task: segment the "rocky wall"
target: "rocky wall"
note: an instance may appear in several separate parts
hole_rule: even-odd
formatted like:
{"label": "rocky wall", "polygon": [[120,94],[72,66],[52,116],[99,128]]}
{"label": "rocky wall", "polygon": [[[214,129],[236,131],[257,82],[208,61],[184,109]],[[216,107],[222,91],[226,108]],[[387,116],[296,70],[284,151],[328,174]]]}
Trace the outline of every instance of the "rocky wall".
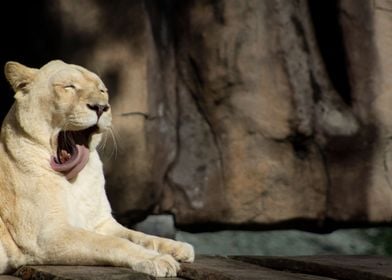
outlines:
{"label": "rocky wall", "polygon": [[298,228],[305,222],[323,228],[331,222],[341,225],[389,222],[392,216],[391,151],[392,97],[391,86],[392,0],[289,1],[277,0],[186,0],[92,1],[61,0],[47,3],[46,13],[56,28],[56,54],[66,61],[82,65],[98,73],[109,88],[114,115],[113,128],[102,151],[107,175],[107,190],[116,216],[125,224],[139,220],[149,213],[173,213],[178,227],[204,229],[209,224],[213,230],[219,226],[271,226],[293,221]]}

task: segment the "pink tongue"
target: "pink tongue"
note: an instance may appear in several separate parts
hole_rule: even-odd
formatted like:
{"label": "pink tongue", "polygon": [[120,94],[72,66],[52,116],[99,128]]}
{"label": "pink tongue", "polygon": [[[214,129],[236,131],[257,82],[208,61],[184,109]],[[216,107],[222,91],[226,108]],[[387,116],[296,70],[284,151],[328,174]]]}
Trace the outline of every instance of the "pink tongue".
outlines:
{"label": "pink tongue", "polygon": [[53,155],[50,162],[50,164],[53,170],[63,173],[66,177],[69,180],[77,176],[78,173],[84,168],[88,161],[89,155],[89,149],[82,145],[76,145],[76,148],[71,158],[65,162],[64,163],[60,163]]}

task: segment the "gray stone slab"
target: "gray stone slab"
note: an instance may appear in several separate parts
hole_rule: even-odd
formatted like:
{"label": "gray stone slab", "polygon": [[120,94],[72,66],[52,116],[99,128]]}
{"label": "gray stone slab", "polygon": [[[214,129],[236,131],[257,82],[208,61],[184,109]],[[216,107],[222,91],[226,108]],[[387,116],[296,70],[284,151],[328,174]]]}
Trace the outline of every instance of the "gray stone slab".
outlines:
{"label": "gray stone slab", "polygon": [[182,264],[183,269],[180,271],[179,276],[191,280],[203,280],[207,279],[220,280],[238,280],[242,279],[253,280],[294,280],[292,279],[301,280],[331,280],[332,278],[321,277],[312,275],[307,275],[299,273],[295,273],[273,270],[274,269],[265,268],[255,265],[223,257],[199,256],[194,264]]}
{"label": "gray stone slab", "polygon": [[[256,280],[331,280],[335,279],[352,280],[392,280],[392,258],[381,256],[322,256],[278,257],[243,256],[228,257],[214,256],[198,256],[193,264],[181,264],[182,268],[177,278],[163,278],[175,280],[183,279],[194,280],[237,280],[241,279]],[[31,279],[82,280],[92,279],[103,280],[150,280],[159,279],[148,275],[135,272],[132,269],[117,267],[84,266],[24,266],[18,270],[15,275],[25,280]],[[11,276],[0,276],[0,280],[13,280],[18,279]]]}
{"label": "gray stone slab", "polygon": [[9,275],[0,275],[0,280],[16,280],[21,279],[21,278]]}
{"label": "gray stone slab", "polygon": [[47,279],[66,280],[92,280],[90,279],[103,280],[150,280],[155,278],[145,274],[135,272],[132,270],[127,268],[113,267],[87,266],[24,266],[17,271],[15,275],[25,280]]}
{"label": "gray stone slab", "polygon": [[243,256],[232,257],[234,259],[261,266],[273,269],[310,274],[341,279],[344,280],[392,280],[392,258],[383,256],[356,256],[340,255],[338,256],[311,256],[289,257],[269,257]]}

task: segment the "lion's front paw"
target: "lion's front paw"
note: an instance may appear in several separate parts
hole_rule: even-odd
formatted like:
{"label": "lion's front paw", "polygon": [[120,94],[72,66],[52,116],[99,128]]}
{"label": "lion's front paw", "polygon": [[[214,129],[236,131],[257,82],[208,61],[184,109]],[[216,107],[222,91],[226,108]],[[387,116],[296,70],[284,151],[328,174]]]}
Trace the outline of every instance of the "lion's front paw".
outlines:
{"label": "lion's front paw", "polygon": [[189,244],[184,242],[174,241],[173,245],[172,243],[173,248],[170,253],[175,259],[181,262],[193,262],[195,257],[194,249],[192,245]]}
{"label": "lion's front paw", "polygon": [[150,259],[146,260],[138,263],[133,267],[135,271],[146,273],[153,276],[158,277],[176,277],[177,272],[180,268],[179,264],[172,256],[168,255],[160,255]]}

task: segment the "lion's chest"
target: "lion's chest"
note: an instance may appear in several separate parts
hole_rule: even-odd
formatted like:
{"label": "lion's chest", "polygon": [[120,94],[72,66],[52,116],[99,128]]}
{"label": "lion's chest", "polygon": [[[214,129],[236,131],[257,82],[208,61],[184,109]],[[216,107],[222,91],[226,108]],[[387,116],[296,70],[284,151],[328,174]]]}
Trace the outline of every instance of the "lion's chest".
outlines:
{"label": "lion's chest", "polygon": [[101,216],[110,211],[104,189],[104,180],[102,172],[102,167],[100,161],[97,163],[94,157],[90,157],[90,161],[86,166],[79,174],[75,181],[70,186],[67,191],[67,199],[66,203],[67,209],[67,218],[69,223],[73,226],[90,230],[92,230],[101,219]]}

